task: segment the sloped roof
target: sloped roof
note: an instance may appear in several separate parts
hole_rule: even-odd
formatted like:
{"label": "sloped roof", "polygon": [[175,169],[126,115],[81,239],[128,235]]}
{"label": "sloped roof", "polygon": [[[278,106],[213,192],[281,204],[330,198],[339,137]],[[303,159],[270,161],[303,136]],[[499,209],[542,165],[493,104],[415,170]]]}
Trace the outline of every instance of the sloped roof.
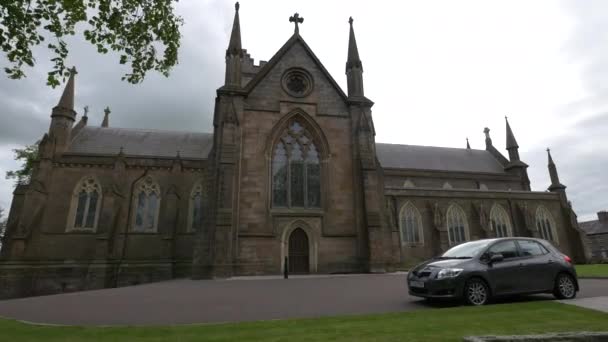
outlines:
{"label": "sloped roof", "polygon": [[579,227],[587,234],[593,234],[608,233],[608,222],[602,222],[599,220],[595,220],[593,221],[581,222],[579,223]]}
{"label": "sloped roof", "polygon": [[496,173],[505,174],[504,167],[486,150],[465,149],[440,147],[376,143],[376,154],[382,168],[411,169],[462,172]]}
{"label": "sloped roof", "polygon": [[172,131],[116,128],[92,127],[84,127],[73,139],[68,152],[83,154],[100,154],[109,155],[118,154],[122,146],[125,155],[138,156],[171,157],[175,157],[178,150],[181,157],[188,159],[206,159],[212,147],[213,141],[213,133],[180,132]]}

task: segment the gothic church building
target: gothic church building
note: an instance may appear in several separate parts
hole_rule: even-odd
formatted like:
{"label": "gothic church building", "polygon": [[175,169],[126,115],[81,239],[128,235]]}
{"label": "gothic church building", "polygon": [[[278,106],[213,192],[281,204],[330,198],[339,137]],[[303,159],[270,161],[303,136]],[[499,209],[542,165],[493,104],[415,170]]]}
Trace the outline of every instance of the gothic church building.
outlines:
{"label": "gothic church building", "polygon": [[167,131],[110,127],[108,110],[101,127],[88,125],[86,113],[78,120],[74,107],[75,71],[71,74],[58,105],[52,109],[49,131],[40,139],[38,160],[29,184],[16,186],[0,257],[0,298],[120,286],[183,277],[198,279],[260,274],[281,274],[286,266],[293,273],[385,272],[404,268],[465,241],[500,236],[532,236],[547,239],[578,262],[584,262],[588,255],[576,218],[549,154],[550,191],[531,191],[526,164],[520,159],[516,139],[507,121],[506,157],[494,146],[487,127],[485,150],[376,143],[372,112],[373,102],[364,95],[363,70],[351,21],[346,64],[347,94],[341,89],[300,35],[297,25],[303,21],[296,13],[291,19],[296,31],[269,61],[256,65],[241,44],[238,3],[226,56],[225,84],[217,89],[212,133]]}

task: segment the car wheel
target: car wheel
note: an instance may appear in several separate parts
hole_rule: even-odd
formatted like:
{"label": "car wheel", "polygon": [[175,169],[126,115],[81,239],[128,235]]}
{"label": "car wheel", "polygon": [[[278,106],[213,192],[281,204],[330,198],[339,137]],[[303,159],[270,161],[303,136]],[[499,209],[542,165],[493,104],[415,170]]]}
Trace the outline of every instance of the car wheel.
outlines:
{"label": "car wheel", "polygon": [[486,304],[489,300],[490,296],[490,292],[488,287],[484,281],[478,278],[474,278],[467,281],[464,288],[464,299],[466,304],[473,305],[477,306]]}
{"label": "car wheel", "polygon": [[575,282],[572,276],[562,273],[558,275],[555,281],[554,289],[553,293],[556,298],[561,299],[571,299],[575,298],[576,294],[576,289]]}

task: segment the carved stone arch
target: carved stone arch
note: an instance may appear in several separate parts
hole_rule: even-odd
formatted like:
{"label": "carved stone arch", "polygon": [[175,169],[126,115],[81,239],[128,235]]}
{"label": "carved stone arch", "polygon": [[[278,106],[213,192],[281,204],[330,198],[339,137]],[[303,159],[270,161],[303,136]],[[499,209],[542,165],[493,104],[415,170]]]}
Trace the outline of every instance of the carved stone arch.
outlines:
{"label": "carved stone arch", "polygon": [[280,272],[283,272],[285,265],[285,260],[288,255],[289,257],[289,239],[292,233],[297,229],[302,229],[306,234],[308,238],[309,248],[309,263],[310,273],[316,273],[318,269],[318,253],[320,237],[320,231],[311,227],[309,223],[301,219],[296,219],[286,225],[281,235],[281,255],[280,266],[281,264]]}
{"label": "carved stone arch", "polygon": [[[418,208],[410,201],[406,201],[401,207],[399,211],[398,220],[400,239],[402,245],[424,245],[424,229],[423,225],[422,216]],[[404,219],[406,215],[411,215],[411,218],[415,224],[415,229],[417,232],[417,239],[415,238],[413,239],[405,238],[404,234],[405,226]]]}
{"label": "carved stone arch", "polygon": [[[104,190],[98,178],[94,175],[86,175],[79,180],[73,188],[70,203],[70,209],[68,215],[68,221],[66,231],[79,230],[96,231],[101,211],[104,195]],[[92,217],[93,222],[89,222],[90,215],[94,215]],[[107,190],[105,194],[107,195]]]}
{"label": "carved stone arch", "polygon": [[298,120],[299,123],[313,135],[313,141],[317,143],[322,161],[329,159],[331,153],[328,141],[322,129],[314,119],[302,109],[297,108],[287,114],[277,122],[269,134],[265,147],[265,155],[268,160],[271,160],[274,147],[282,136],[285,131],[293,120]]}
{"label": "carved stone arch", "polygon": [[490,211],[490,214],[488,222],[488,228],[493,232],[495,236],[500,237],[504,237],[501,232],[497,231],[497,227],[500,231],[500,226],[504,224],[506,226],[507,234],[506,236],[513,236],[513,224],[510,217],[509,212],[502,205],[498,203],[494,203]]}
{"label": "carved stone arch", "polygon": [[[467,215],[465,210],[459,204],[455,202],[451,202],[448,207],[446,211],[446,216],[445,223],[448,235],[448,241],[450,246],[470,240],[470,234],[469,219]],[[455,228],[462,226],[462,231]]]}

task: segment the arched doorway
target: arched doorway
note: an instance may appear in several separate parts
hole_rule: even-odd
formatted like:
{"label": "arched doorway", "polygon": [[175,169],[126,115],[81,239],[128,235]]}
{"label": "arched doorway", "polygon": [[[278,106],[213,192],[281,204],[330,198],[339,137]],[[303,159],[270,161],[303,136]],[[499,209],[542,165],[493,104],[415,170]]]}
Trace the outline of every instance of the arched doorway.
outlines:
{"label": "arched doorway", "polygon": [[290,234],[289,241],[289,253],[288,257],[289,263],[289,272],[294,274],[298,274],[309,273],[309,244],[308,237],[305,231],[301,228],[297,228]]}

